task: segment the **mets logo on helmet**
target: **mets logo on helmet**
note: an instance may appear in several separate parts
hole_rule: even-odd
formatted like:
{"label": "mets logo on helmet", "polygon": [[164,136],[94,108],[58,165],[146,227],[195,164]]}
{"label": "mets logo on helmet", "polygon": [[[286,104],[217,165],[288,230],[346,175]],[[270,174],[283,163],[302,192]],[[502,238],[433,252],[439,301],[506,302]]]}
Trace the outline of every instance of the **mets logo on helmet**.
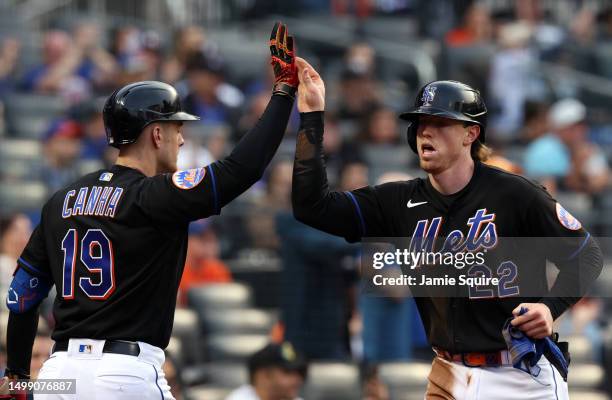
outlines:
{"label": "mets logo on helmet", "polygon": [[577,219],[564,208],[560,203],[556,203],[556,211],[558,219],[562,225],[566,228],[570,230],[579,230],[582,226],[579,220]]}
{"label": "mets logo on helmet", "polygon": [[173,174],[172,179],[174,185],[181,189],[191,189],[198,185],[203,179],[206,173],[205,168],[196,168],[198,169],[193,169],[178,171]]}
{"label": "mets logo on helmet", "polygon": [[422,102],[422,106],[430,106],[434,99],[437,87],[433,85],[427,85],[423,91],[423,92],[421,100]]}

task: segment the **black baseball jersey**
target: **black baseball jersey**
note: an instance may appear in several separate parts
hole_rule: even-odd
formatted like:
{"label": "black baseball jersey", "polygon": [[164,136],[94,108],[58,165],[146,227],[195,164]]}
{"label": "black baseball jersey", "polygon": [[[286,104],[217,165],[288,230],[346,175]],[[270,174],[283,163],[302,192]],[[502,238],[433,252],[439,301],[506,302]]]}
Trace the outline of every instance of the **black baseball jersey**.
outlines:
{"label": "black baseball jersey", "polygon": [[171,332],[177,292],[185,261],[188,222],[217,213],[212,167],[195,169],[148,178],[137,170],[115,164],[110,170],[103,170],[87,175],[55,194],[43,208],[40,222],[18,262],[19,266],[34,275],[51,277],[56,286],[57,296],[54,304],[55,328],[52,336],[54,340],[78,338],[109,339],[143,341],[162,348],[167,345]]}
{"label": "black baseball jersey", "polygon": [[[294,170],[293,195],[294,212],[297,218],[312,226],[354,241],[372,237],[410,238],[412,242],[438,238],[458,248],[476,251],[495,248],[499,238],[535,237],[554,238],[550,247],[543,246],[536,252],[518,248],[506,248],[506,254],[489,253],[485,267],[478,272],[506,279],[497,287],[476,288],[460,287],[455,295],[442,297],[423,296],[415,298],[431,345],[452,352],[495,351],[506,348],[501,332],[504,321],[512,315],[512,310],[522,302],[541,302],[548,305],[554,318],[558,317],[569,305],[576,301],[577,291],[566,291],[581,260],[580,268],[593,270],[587,280],[593,281],[601,269],[601,253],[578,220],[574,218],[541,187],[522,177],[476,162],[471,180],[461,191],[450,196],[444,196],[435,190],[428,179],[416,179],[404,182],[395,182],[348,192],[333,192],[328,189],[321,153],[322,123],[316,113],[302,115],[302,129],[299,134]],[[514,277],[529,276],[530,293],[549,294],[545,274],[546,259],[553,261],[561,270],[551,297],[525,298]],[[595,254],[590,261],[577,255],[588,250]],[[450,268],[448,272],[458,274],[458,270]]]}
{"label": "black baseball jersey", "polygon": [[188,222],[219,213],[223,207],[259,180],[282,141],[293,103],[289,97],[274,94],[258,123],[240,141],[229,156],[208,166],[149,177],[135,169],[117,165],[88,175],[54,194],[43,208],[41,218],[18,262],[18,266],[35,276],[50,278],[57,288],[57,296],[54,303],[55,328],[52,337],[55,341],[76,338],[141,341],[163,348],[167,346],[171,334],[177,292],[186,259]]}
{"label": "black baseball jersey", "polygon": [[[587,233],[567,211],[557,211],[560,206],[543,188],[523,178],[477,162],[473,177],[465,188],[453,196],[444,196],[435,190],[428,179],[417,179],[405,182],[396,182],[357,190],[346,194],[354,199],[354,211],[356,222],[364,237],[443,238],[455,237],[456,247],[471,245],[474,252],[495,248],[498,241],[515,241],[515,243],[502,243],[503,247],[486,255],[486,267],[481,271],[447,268],[448,275],[454,276],[484,272],[488,277],[509,278],[492,287],[456,287],[460,292],[448,297],[424,297],[422,292],[415,299],[432,345],[454,352],[487,351],[499,350],[506,347],[501,334],[501,327],[514,308],[523,302],[539,302],[542,297],[524,298],[522,291],[544,294],[548,292],[545,267],[547,258],[560,265],[573,258],[589,238]],[[566,243],[543,248],[519,242],[521,238],[553,237]],[[561,212],[567,217],[566,221],[559,220]]]}

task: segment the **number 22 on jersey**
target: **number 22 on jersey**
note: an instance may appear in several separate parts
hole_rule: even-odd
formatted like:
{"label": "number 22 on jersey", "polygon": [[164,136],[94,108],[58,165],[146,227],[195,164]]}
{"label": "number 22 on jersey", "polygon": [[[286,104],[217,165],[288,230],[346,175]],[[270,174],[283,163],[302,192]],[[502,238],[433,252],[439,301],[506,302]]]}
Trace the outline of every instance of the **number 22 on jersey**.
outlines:
{"label": "number 22 on jersey", "polygon": [[115,288],[113,247],[111,242],[101,229],[88,229],[79,244],[77,229],[69,229],[62,241],[62,248],[64,255],[62,297],[66,300],[74,299],[75,293],[75,271],[78,258],[92,276],[97,274],[98,280],[91,277],[80,277],[78,284],[79,288],[92,300],[105,300],[112,294]]}

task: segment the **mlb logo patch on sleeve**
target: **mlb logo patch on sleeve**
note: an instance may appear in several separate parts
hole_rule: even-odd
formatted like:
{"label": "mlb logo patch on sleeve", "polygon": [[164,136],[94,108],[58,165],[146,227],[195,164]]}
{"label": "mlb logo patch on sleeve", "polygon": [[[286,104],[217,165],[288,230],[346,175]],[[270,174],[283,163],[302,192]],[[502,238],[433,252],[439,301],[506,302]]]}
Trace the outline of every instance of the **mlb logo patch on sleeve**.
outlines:
{"label": "mlb logo patch on sleeve", "polygon": [[202,181],[204,177],[206,172],[205,168],[201,168],[193,169],[178,171],[173,174],[172,179],[174,185],[181,189],[189,190],[195,187]]}
{"label": "mlb logo patch on sleeve", "polygon": [[112,179],[113,175],[114,174],[109,172],[105,172],[101,174],[99,178],[99,181],[103,181],[108,182]]}
{"label": "mlb logo patch on sleeve", "polygon": [[566,228],[570,230],[579,230],[582,226],[579,220],[577,219],[559,203],[557,201],[556,206],[556,211],[558,219],[562,225]]}

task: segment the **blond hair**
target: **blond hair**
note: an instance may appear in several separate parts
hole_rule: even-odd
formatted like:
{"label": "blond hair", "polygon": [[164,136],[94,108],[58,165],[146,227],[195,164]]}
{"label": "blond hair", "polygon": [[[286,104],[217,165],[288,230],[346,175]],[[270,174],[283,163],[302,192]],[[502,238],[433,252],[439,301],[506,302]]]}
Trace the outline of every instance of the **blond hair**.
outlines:
{"label": "blond hair", "polygon": [[492,149],[485,145],[480,140],[476,140],[471,147],[471,156],[473,160],[484,162],[490,157],[492,153]]}

